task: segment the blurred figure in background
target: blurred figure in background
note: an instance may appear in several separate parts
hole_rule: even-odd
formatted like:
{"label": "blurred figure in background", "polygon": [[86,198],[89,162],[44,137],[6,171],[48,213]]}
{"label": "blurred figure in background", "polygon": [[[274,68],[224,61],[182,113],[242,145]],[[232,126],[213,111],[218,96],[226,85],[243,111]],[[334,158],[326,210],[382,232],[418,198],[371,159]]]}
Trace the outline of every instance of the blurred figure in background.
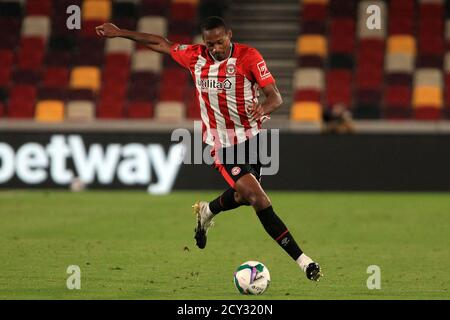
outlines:
{"label": "blurred figure in background", "polygon": [[354,133],[354,128],[352,114],[350,110],[343,104],[336,104],[330,108],[326,108],[323,112],[322,117],[322,133],[327,134],[349,134]]}

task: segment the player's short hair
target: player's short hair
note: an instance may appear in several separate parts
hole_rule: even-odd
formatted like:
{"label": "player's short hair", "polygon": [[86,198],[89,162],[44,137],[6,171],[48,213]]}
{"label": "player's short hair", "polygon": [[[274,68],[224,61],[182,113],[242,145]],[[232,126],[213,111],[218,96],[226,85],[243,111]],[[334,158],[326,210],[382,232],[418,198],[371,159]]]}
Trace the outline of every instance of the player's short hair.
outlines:
{"label": "player's short hair", "polygon": [[218,28],[224,28],[225,31],[229,31],[230,29],[224,19],[218,16],[210,16],[203,21],[201,25],[201,32]]}

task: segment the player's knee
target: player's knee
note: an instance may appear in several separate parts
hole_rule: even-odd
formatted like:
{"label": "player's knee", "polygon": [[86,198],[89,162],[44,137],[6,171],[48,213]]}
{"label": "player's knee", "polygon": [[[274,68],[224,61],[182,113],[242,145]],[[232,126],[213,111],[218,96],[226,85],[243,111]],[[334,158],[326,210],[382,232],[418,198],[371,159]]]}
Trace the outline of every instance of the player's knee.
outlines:
{"label": "player's knee", "polygon": [[249,192],[246,199],[248,203],[256,209],[261,210],[270,206],[270,201],[267,196],[263,193],[255,192]]}
{"label": "player's knee", "polygon": [[235,193],[235,201],[240,204],[244,205],[249,206],[250,204],[240,193],[236,192]]}

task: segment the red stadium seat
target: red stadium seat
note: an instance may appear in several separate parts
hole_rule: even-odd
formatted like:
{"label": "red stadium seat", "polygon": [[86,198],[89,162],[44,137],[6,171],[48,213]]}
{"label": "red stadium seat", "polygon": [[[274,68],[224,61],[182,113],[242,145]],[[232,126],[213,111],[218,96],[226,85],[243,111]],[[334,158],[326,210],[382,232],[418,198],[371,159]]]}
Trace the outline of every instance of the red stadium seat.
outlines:
{"label": "red stadium seat", "polygon": [[[28,0],[26,3],[26,14],[29,15],[33,15],[50,16],[52,13],[52,5],[51,0]],[[55,0],[53,1],[57,1],[59,0]]]}
{"label": "red stadium seat", "polygon": [[442,4],[436,3],[420,3],[418,7],[419,11],[419,19],[421,20],[425,19],[430,20],[432,20],[445,17],[444,16],[444,8]]}
{"label": "red stadium seat", "polygon": [[43,84],[45,87],[60,88],[64,88],[68,86],[69,82],[69,69],[65,67],[49,67],[44,71],[43,80]]}
{"label": "red stadium seat", "polygon": [[181,35],[185,35],[189,36],[193,33],[195,28],[194,24],[190,21],[176,21],[169,23],[169,34]]}
{"label": "red stadium seat", "polygon": [[10,66],[13,64],[14,54],[12,50],[3,49],[1,50],[0,51],[0,67]]}
{"label": "red stadium seat", "polygon": [[196,97],[197,94],[195,89],[192,88],[189,92],[188,98],[186,102],[187,108],[186,117],[190,119],[197,119],[197,120],[201,119],[201,113],[197,98]]}
{"label": "red stadium seat", "polygon": [[414,23],[413,19],[409,17],[400,16],[397,18],[391,17],[391,19],[389,19],[389,33],[390,35],[399,34],[403,34],[401,35],[408,34],[413,35],[414,33]]}
{"label": "red stadium seat", "polygon": [[356,97],[355,97],[357,104],[370,105],[379,105],[382,99],[381,98],[381,91],[377,89],[357,89],[356,92]]}
{"label": "red stadium seat", "polygon": [[34,109],[36,97],[36,89],[34,85],[17,85],[13,87],[10,93],[9,107],[8,110],[9,117],[14,118],[34,118]]}
{"label": "red stadium seat", "polygon": [[101,119],[120,119],[124,117],[124,101],[122,100],[115,100],[113,101],[100,101],[100,104],[98,105],[97,112],[97,117]]}
{"label": "red stadium seat", "polygon": [[173,34],[174,35],[170,35],[170,38],[173,43],[186,44],[188,44],[192,42],[192,40],[190,36],[185,35]]}
{"label": "red stadium seat", "polygon": [[103,100],[107,101],[112,100],[124,100],[126,97],[128,88],[126,83],[124,84],[112,82],[103,82],[103,83],[100,94],[100,99]]}
{"label": "red stadium seat", "polygon": [[404,108],[411,106],[411,87],[407,86],[388,86],[385,91],[385,104],[388,105],[392,105],[402,107],[406,107]]}
{"label": "red stadium seat", "polygon": [[356,73],[356,84],[358,88],[373,89],[377,89],[381,87],[383,79],[383,71],[380,67],[380,69],[369,68],[369,69],[358,68],[357,72]]}
{"label": "red stadium seat", "polygon": [[38,71],[42,66],[44,58],[44,53],[45,52],[36,50],[37,51],[27,51],[21,50],[18,55],[18,65],[20,69]]}
{"label": "red stadium seat", "polygon": [[352,54],[354,49],[355,33],[355,25],[354,20],[350,19],[333,19],[330,24],[330,33],[329,37],[330,43],[329,48],[331,53],[347,53]]}
{"label": "red stadium seat", "polygon": [[186,87],[188,82],[187,73],[183,69],[179,68],[172,68],[164,70],[161,81],[161,87],[159,93],[159,100],[164,101],[184,101],[185,97]]}
{"label": "red stadium seat", "polygon": [[106,22],[107,21],[97,20],[84,20],[82,23],[83,25],[81,29],[81,36],[84,37],[90,38],[94,38],[98,37],[96,33],[95,27],[96,27]]}
{"label": "red stadium seat", "polygon": [[114,67],[129,68],[130,64],[130,56],[126,54],[122,53],[110,53],[106,55],[105,60],[105,66],[106,68],[110,67]]}
{"label": "red stadium seat", "polygon": [[0,18],[0,25],[1,29],[0,30],[0,34],[9,33],[13,33],[16,35],[20,36],[20,35],[22,20],[20,17],[8,16],[1,15]]}
{"label": "red stadium seat", "polygon": [[316,34],[325,35],[327,28],[324,21],[310,21],[302,19],[301,18],[300,29],[302,34]]}
{"label": "red stadium seat", "polygon": [[419,36],[419,41],[418,43],[419,47],[419,51],[423,54],[437,55],[441,55],[444,53],[445,49],[445,43],[442,34],[422,34],[420,35]]}
{"label": "red stadium seat", "polygon": [[37,37],[25,37],[20,39],[20,48],[18,56],[18,64],[21,69],[32,70],[38,70],[41,66],[44,58],[45,46],[45,42],[43,38]]}
{"label": "red stadium seat", "polygon": [[376,39],[361,39],[359,42],[358,47],[358,51],[360,52],[364,52],[368,54],[372,52],[375,54],[380,53],[384,54],[384,50],[385,46],[384,40]]}
{"label": "red stadium seat", "polygon": [[41,100],[58,100],[63,101],[67,99],[67,91],[65,88],[61,88],[49,87],[51,88],[45,87],[40,87],[38,93],[38,99]]}
{"label": "red stadium seat", "polygon": [[298,57],[298,66],[301,67],[302,67],[323,68],[325,63],[323,58],[319,56],[311,55],[303,55]]}
{"label": "red stadium seat", "polygon": [[105,41],[100,39],[92,38],[80,38],[78,42],[78,52],[74,56],[74,65],[83,66],[81,65],[99,66],[103,65],[105,55],[104,53]]}
{"label": "red stadium seat", "polygon": [[130,75],[130,71],[129,68],[124,68],[117,66],[118,67],[113,67],[105,68],[104,67],[102,76],[103,78],[103,83],[114,83],[119,85],[126,86]]}
{"label": "red stadium seat", "polygon": [[401,120],[410,119],[412,114],[412,109],[408,107],[408,108],[397,106],[386,106],[383,113],[383,118],[391,120]]}
{"label": "red stadium seat", "polygon": [[328,15],[328,7],[325,5],[317,3],[305,3],[303,7],[303,9],[301,13],[301,17],[303,21],[314,21],[321,22],[325,21]]}
{"label": "red stadium seat", "polygon": [[137,19],[133,18],[123,17],[114,17],[111,22],[116,25],[122,29],[132,30],[136,30],[137,28]]}
{"label": "red stadium seat", "polygon": [[179,68],[173,68],[169,69],[165,69],[162,75],[162,77],[161,81],[163,85],[170,86],[182,86],[186,85],[188,80],[188,76],[187,72],[183,69]]}
{"label": "red stadium seat", "polygon": [[442,117],[442,110],[434,107],[430,107],[422,106],[422,107],[414,109],[413,117],[418,120],[440,120]]}
{"label": "red stadium seat", "polygon": [[197,14],[197,7],[191,3],[185,2],[171,2],[170,7],[170,12],[169,16],[172,21],[194,21]]}
{"label": "red stadium seat", "polygon": [[7,49],[16,48],[19,42],[20,37],[16,35],[12,34],[10,34],[0,33],[0,49]]}
{"label": "red stadium seat", "polygon": [[444,103],[446,107],[450,107],[450,73],[445,75],[445,103]]}
{"label": "red stadium seat", "polygon": [[295,93],[294,100],[297,101],[301,102],[302,101],[311,101],[320,102],[321,100],[321,92],[317,90],[309,90],[305,89],[303,90],[296,90]]}
{"label": "red stadium seat", "polygon": [[434,55],[420,54],[420,55],[416,57],[416,68],[429,68],[442,69],[443,63],[443,56],[441,55]]}
{"label": "red stadium seat", "polygon": [[330,106],[340,103],[344,103],[347,107],[351,105],[351,90],[352,72],[347,70],[330,70],[327,74],[326,80],[327,86],[327,92],[326,97],[327,105]]}
{"label": "red stadium seat", "polygon": [[157,88],[156,86],[144,87],[133,86],[129,88],[128,97],[129,97],[129,101],[137,101],[154,102],[157,96]]}
{"label": "red stadium seat", "polygon": [[66,92],[67,100],[78,100],[93,101],[95,100],[95,96],[92,90],[88,89],[68,89]]}
{"label": "red stadium seat", "polygon": [[142,16],[153,15],[162,16],[166,16],[168,11],[168,3],[170,3],[166,0],[142,0],[141,3],[140,11]]}
{"label": "red stadium seat", "polygon": [[0,86],[7,86],[10,80],[13,64],[13,54],[12,50],[0,50]]}
{"label": "red stadium seat", "polygon": [[102,52],[90,52],[89,50],[83,51],[82,52],[81,50],[74,54],[73,61],[73,65],[76,66],[96,66],[100,67],[103,63],[104,55]]}
{"label": "red stadium seat", "polygon": [[40,78],[40,74],[38,72],[30,70],[24,70],[16,69],[13,73],[12,78],[13,82],[17,84],[27,84],[34,85],[39,82]]}
{"label": "red stadium seat", "polygon": [[137,101],[133,102],[130,102],[127,109],[127,117],[130,118],[134,119],[145,118],[152,118],[153,116],[153,104],[150,102],[142,102]]}
{"label": "red stadium seat", "polygon": [[184,101],[186,92],[186,87],[184,86],[170,87],[164,86],[160,88],[158,97],[159,101],[177,101],[181,102]]}
{"label": "red stadium seat", "polygon": [[11,50],[15,48],[18,44],[20,39],[20,35],[22,20],[18,17],[0,16],[0,49],[6,49]]}
{"label": "red stadium seat", "polygon": [[356,15],[356,1],[348,0],[330,0],[329,5],[329,15],[332,17],[343,17],[354,18]]}
{"label": "red stadium seat", "polygon": [[386,85],[405,86],[411,86],[412,82],[412,75],[408,73],[390,73],[386,75],[385,79],[385,83]]}
{"label": "red stadium seat", "polygon": [[103,81],[110,82],[119,83],[125,86],[130,76],[130,56],[126,54],[116,53],[112,54],[107,54],[105,64],[103,70]]}
{"label": "red stadium seat", "polygon": [[393,1],[389,1],[389,10],[392,14],[393,12],[398,13],[402,13],[406,15],[407,14],[411,16],[414,14],[415,6],[415,1],[407,0],[397,0]]}
{"label": "red stadium seat", "polygon": [[48,66],[63,66],[67,67],[71,65],[72,58],[72,54],[71,52],[61,51],[49,51],[46,56],[45,59],[45,64]]}
{"label": "red stadium seat", "polygon": [[131,81],[129,89],[129,93],[128,95],[130,101],[154,101],[156,97],[156,93],[159,85],[158,77],[156,74],[149,72],[136,72],[131,74]]}
{"label": "red stadium seat", "polygon": [[6,114],[5,108],[6,109],[4,104],[2,104],[4,103],[0,101],[0,118],[4,117]]}
{"label": "red stadium seat", "polygon": [[11,78],[12,68],[11,66],[3,66],[5,67],[0,67],[0,86],[7,86],[9,83]]}
{"label": "red stadium seat", "polygon": [[45,46],[45,41],[43,38],[39,37],[24,37],[20,39],[20,50],[28,52],[31,52],[36,50],[39,51],[44,52]]}

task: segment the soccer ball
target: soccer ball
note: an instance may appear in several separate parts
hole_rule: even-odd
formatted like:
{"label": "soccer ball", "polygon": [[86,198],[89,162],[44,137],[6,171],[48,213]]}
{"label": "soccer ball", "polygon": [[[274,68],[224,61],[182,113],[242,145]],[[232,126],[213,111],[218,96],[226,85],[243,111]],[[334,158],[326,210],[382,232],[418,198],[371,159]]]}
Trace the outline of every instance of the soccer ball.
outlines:
{"label": "soccer ball", "polygon": [[270,283],[270,275],[269,271],[266,266],[262,263],[257,261],[247,261],[240,265],[234,274],[234,284],[241,294],[248,295],[260,295],[264,293],[267,289]]}

